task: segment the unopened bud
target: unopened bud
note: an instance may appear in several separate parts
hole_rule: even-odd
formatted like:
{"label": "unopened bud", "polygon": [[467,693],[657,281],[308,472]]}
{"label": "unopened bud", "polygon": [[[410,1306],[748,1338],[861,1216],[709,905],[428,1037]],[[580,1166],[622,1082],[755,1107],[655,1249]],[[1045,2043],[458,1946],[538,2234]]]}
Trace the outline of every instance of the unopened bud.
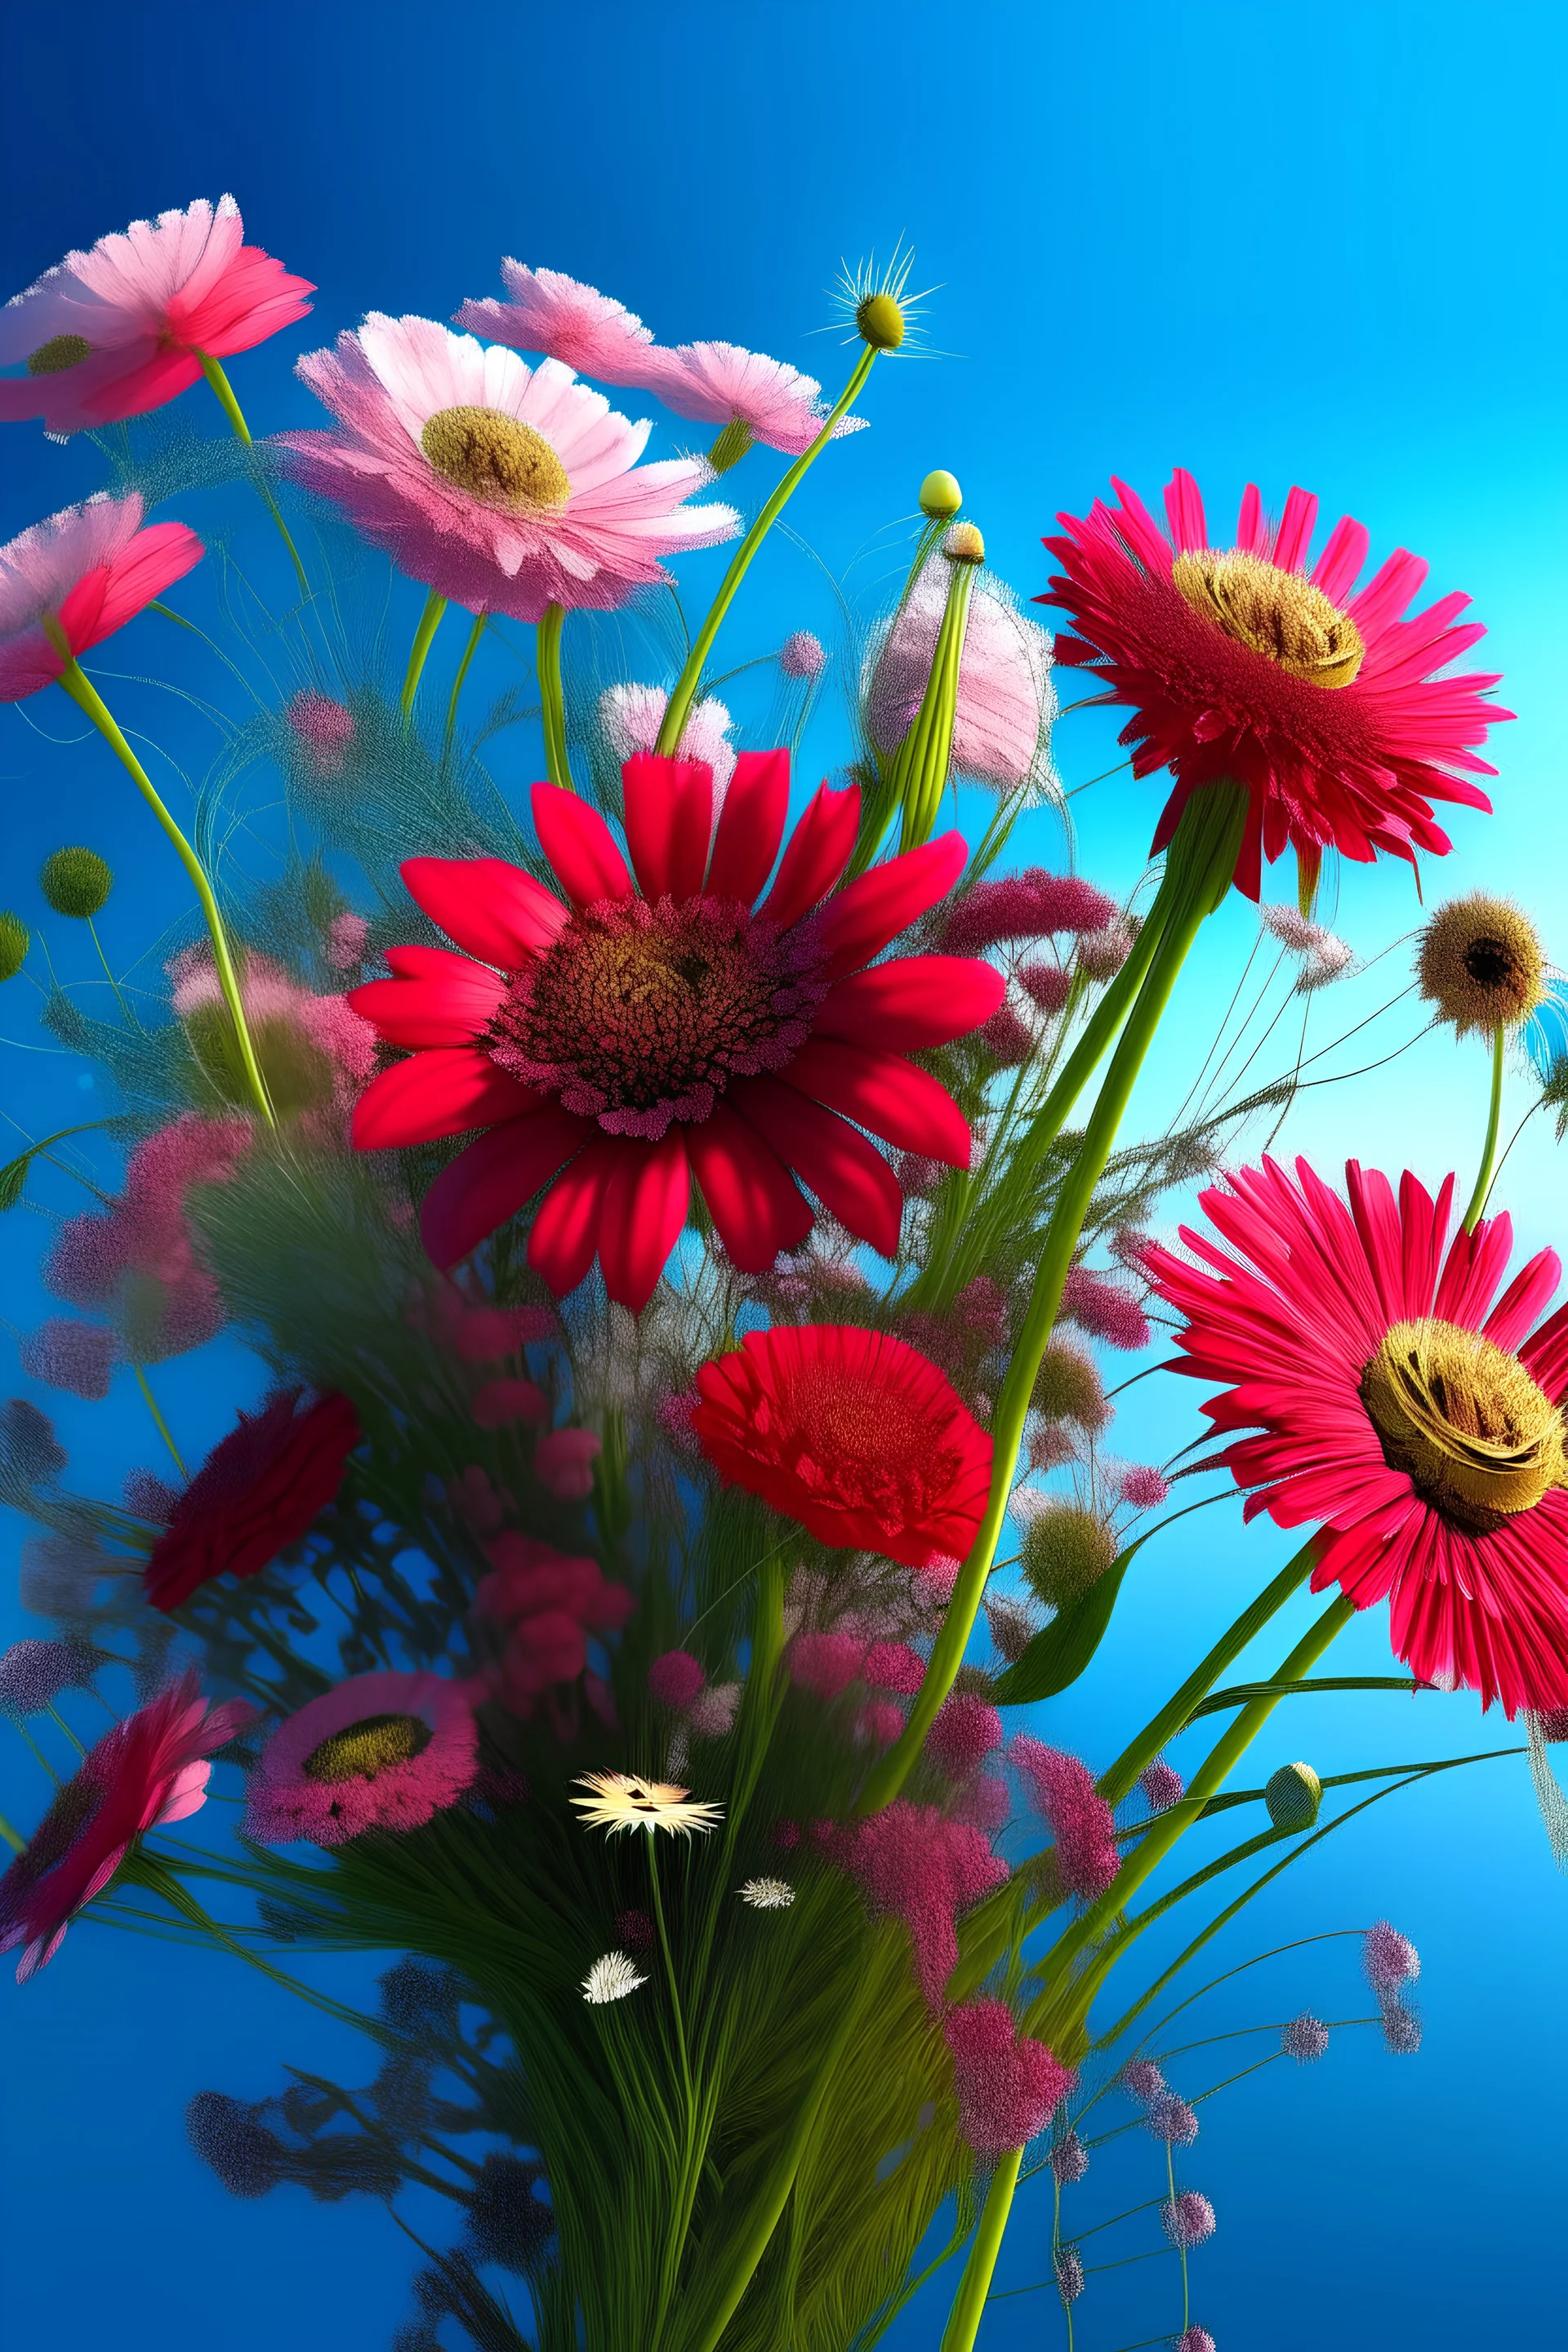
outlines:
{"label": "unopened bud", "polygon": [[957,514],[963,504],[962,489],[955,477],[945,469],[935,469],[927,476],[921,486],[919,502],[921,511],[931,520],[945,520]]}
{"label": "unopened bud", "polygon": [[858,304],[856,312],[856,324],[862,340],[876,350],[898,350],[905,338],[905,320],[902,308],[891,293],[880,291],[869,295]]}
{"label": "unopened bud", "polygon": [[9,980],[20,971],[27,954],[30,940],[28,928],[19,916],[8,910],[0,912],[0,982]]}
{"label": "unopened bud", "polygon": [[984,541],[979,528],[972,522],[956,523],[943,541],[943,552],[951,562],[974,565],[984,564],[985,558]]}
{"label": "unopened bud", "polygon": [[1322,1795],[1321,1783],[1314,1769],[1302,1761],[1279,1768],[1270,1778],[1265,1789],[1265,1803],[1273,1827],[1279,1831],[1298,1832],[1310,1828],[1316,1821]]}

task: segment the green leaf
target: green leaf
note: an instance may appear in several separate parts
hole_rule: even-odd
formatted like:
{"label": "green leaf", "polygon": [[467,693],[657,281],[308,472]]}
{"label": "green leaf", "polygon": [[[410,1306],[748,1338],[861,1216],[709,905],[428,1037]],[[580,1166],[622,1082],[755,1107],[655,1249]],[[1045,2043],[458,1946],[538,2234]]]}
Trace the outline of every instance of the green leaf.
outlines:
{"label": "green leaf", "polygon": [[1075,1606],[1060,1613],[1036,1636],[1018,1658],[993,1685],[991,1696],[994,1703],[1005,1705],[1031,1703],[1056,1696],[1078,1679],[1089,1666],[1109,1626],[1123,1577],[1142,1538],[1124,1550]]}
{"label": "green leaf", "polygon": [[28,1150],[0,1169],[0,1213],[14,1208],[22,1199],[34,1152]]}
{"label": "green leaf", "polygon": [[1209,1714],[1247,1705],[1261,1698],[1281,1698],[1322,1691],[1394,1690],[1409,1693],[1435,1690],[1436,1685],[1411,1676],[1353,1676],[1312,1678],[1283,1683],[1260,1682],[1231,1686],[1211,1694],[1194,1709],[1187,1721],[1194,1722]]}

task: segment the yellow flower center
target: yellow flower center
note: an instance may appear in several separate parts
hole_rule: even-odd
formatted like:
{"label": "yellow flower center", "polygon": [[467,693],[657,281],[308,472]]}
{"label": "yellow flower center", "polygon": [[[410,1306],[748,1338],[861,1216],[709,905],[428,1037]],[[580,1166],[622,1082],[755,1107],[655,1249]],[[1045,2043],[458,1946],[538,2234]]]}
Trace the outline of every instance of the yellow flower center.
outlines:
{"label": "yellow flower center", "polygon": [[1421,1497],[1468,1533],[1492,1534],[1509,1518],[1534,1507],[1551,1489],[1568,1485],[1563,1416],[1518,1359],[1476,1333],[1436,1318],[1398,1322],[1389,1329],[1362,1377],[1361,1393],[1390,1466],[1408,1475]]}
{"label": "yellow flower center", "polygon": [[475,499],[517,510],[553,510],[566,505],[571,487],[567,471],[549,440],[531,426],[489,407],[464,404],[435,412],[425,424],[419,439],[422,451],[437,472]]}
{"label": "yellow flower center", "polygon": [[1362,667],[1366,646],[1354,622],[1307,579],[1239,549],[1218,552],[1185,551],[1174,559],[1172,582],[1191,609],[1218,627],[1233,640],[1270,659],[1290,674],[1328,688],[1350,685]]}
{"label": "yellow flower center", "polygon": [[62,372],[79,364],[90,355],[91,346],[86,339],[75,333],[64,333],[51,339],[27,356],[26,366],[30,375],[46,375]]}
{"label": "yellow flower center", "polygon": [[312,1780],[331,1783],[359,1778],[370,1780],[390,1767],[411,1760],[428,1746],[433,1734],[420,1717],[405,1714],[384,1714],[365,1718],[327,1738],[305,1759],[301,1769]]}
{"label": "yellow flower center", "polygon": [[856,312],[856,323],[859,335],[865,342],[878,350],[898,350],[905,338],[905,317],[902,308],[891,293],[881,291],[869,295],[858,304]]}

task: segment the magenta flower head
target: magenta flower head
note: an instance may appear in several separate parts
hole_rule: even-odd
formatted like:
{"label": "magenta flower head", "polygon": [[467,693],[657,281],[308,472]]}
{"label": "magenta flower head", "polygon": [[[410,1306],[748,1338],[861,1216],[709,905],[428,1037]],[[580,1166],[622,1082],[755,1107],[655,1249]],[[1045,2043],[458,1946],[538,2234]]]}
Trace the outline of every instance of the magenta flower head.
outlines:
{"label": "magenta flower head", "polygon": [[1070,1268],[1063,1286],[1060,1314],[1085,1332],[1119,1349],[1133,1351],[1149,1344],[1150,1326],[1137,1301],[1122,1284],[1079,1265]]}
{"label": "magenta flower head", "polygon": [[1139,1775],[1138,1786],[1152,1811],[1164,1811],[1181,1800],[1185,1793],[1185,1784],[1182,1775],[1162,1758],[1154,1760]]}
{"label": "magenta flower head", "polygon": [[551,602],[568,608],[616,609],[640,587],[669,583],[659,557],[726,540],[740,528],[734,509],[718,505],[689,509],[684,502],[712,478],[702,460],[679,459],[637,467],[650,426],[626,420],[552,359],[531,371],[518,358],[416,317],[396,320],[373,312],[359,331],[300,361],[297,372],[337,417],[341,429],[280,436],[300,480],[337,505],[357,530],[416,580],[466,607],[537,623]]}
{"label": "magenta flower head", "polygon": [[1053,2267],[1060,2297],[1064,2305],[1077,2300],[1084,2290],[1085,2273],[1081,2257],[1077,2249],[1070,2246],[1058,2247],[1053,2259]]}
{"label": "magenta flower head", "polygon": [[1215,2209],[1209,2200],[1199,2192],[1183,2191],[1173,2200],[1166,2200],[1161,2210],[1162,2225],[1172,2243],[1184,2250],[1204,2242],[1214,2234],[1215,2227]]}
{"label": "magenta flower head", "polygon": [[1166,2084],[1163,2073],[1155,2062],[1145,2058],[1131,2062],[1123,2070],[1122,2081],[1131,2095],[1147,2105],[1166,2091]]}
{"label": "magenta flower head", "polygon": [[802,1632],[790,1643],[784,1660],[791,1680],[803,1689],[822,1699],[836,1698],[859,1677],[866,1645],[862,1640],[846,1633]]}
{"label": "magenta flower head", "polygon": [[540,1438],[534,1454],[534,1469],[542,1484],[556,1500],[583,1501],[593,1491],[594,1464],[602,1449],[602,1442],[595,1433],[580,1428],[563,1428]]}
{"label": "magenta flower head", "polygon": [[900,1799],[834,1837],[835,1850],[859,1885],[872,1913],[900,1918],[909,1929],[914,1952],[916,1977],[931,2008],[938,2010],[958,1957],[955,1920],[958,1911],[1007,1880],[1007,1864],[992,1853],[987,1838],[974,1827],[944,1817],[939,1811]]}
{"label": "magenta flower head", "polygon": [[142,528],[142,499],[132,492],[121,499],[99,495],[31,527],[0,549],[0,702],[25,699],[58,680],[69,662],[118,631],[201,559],[203,545],[185,526],[172,521]]}
{"label": "magenta flower head", "polygon": [[1194,2110],[1175,2094],[1167,2090],[1160,2093],[1150,2101],[1145,2120],[1148,2128],[1154,2137],[1173,2145],[1191,2145],[1198,2136],[1199,2125]]}
{"label": "magenta flower head", "polygon": [[415,1829],[457,1801],[479,1774],[478,1730],[467,1698],[455,1684],[436,1674],[389,1672],[362,1675],[342,1683],[285,1720],[268,1741],[249,1787],[246,1832],[264,1844],[304,1840],[329,1848],[374,1829],[396,1832]]}
{"label": "magenta flower head", "polygon": [[1121,1498],[1137,1509],[1145,1510],[1157,1507],[1168,1498],[1170,1487],[1163,1475],[1152,1465],[1129,1465],[1123,1468],[1118,1483]]}
{"label": "magenta flower head", "polygon": [[811,632],[796,630],[786,638],[778,655],[779,667],[786,677],[795,679],[813,679],[819,676],[828,659],[820,640]]}
{"label": "magenta flower head", "polygon": [[1215,2340],[1206,2329],[1195,2325],[1184,2329],[1180,2336],[1173,2340],[1172,2352],[1216,2352]]}
{"label": "magenta flower head", "polygon": [[[1050,635],[1019,611],[1005,588],[989,574],[979,572],[970,599],[959,674],[952,759],[957,772],[999,793],[1026,790],[1036,801],[1052,797],[1058,788],[1049,756],[1050,731],[1057,714]],[[865,681],[868,721],[875,745],[884,755],[892,752],[907,734],[925,693],[947,598],[949,564],[940,556],[929,562],[872,654]]]}
{"label": "magenta flower head", "polygon": [[304,689],[295,694],[284,707],[283,715],[310,768],[320,776],[333,777],[342,774],[356,731],[353,716],[346,705],[314,689]]}
{"label": "magenta flower head", "polygon": [[658,1705],[683,1713],[699,1699],[706,1685],[706,1675],[700,1664],[689,1651],[672,1650],[655,1658],[648,1667],[647,1680],[650,1695]]}
{"label": "magenta flower head", "polygon": [[945,1698],[926,1736],[925,1754],[950,1780],[964,1783],[979,1771],[985,1759],[1003,1744],[1003,1724],[999,1711],[973,1692],[954,1690]]}
{"label": "magenta flower head", "polygon": [[59,436],[137,415],[163,405],[201,377],[203,353],[218,359],[250,348],[309,314],[311,282],[290,275],[259,248],[244,245],[242,218],[232,196],[225,195],[216,208],[205,200],[100,239],[88,252],[75,251],[0,310],[0,366],[25,362],[26,375],[0,383],[0,421],[40,417],[47,433]]}
{"label": "magenta flower head", "polygon": [[1322,2057],[1329,2045],[1330,2034],[1328,2027],[1310,2012],[1303,2012],[1286,2022],[1281,2031],[1281,2047],[1283,2053],[1302,2063],[1315,2063]]}
{"label": "magenta flower head", "polygon": [[1413,1945],[1386,1920],[1380,1920],[1367,1933],[1363,1942],[1363,1965],[1368,1981],[1380,1999],[1391,1998],[1404,1983],[1419,1976],[1419,1958]]}
{"label": "magenta flower head", "polygon": [[1069,2129],[1052,2147],[1049,2159],[1053,2174],[1059,2186],[1072,2185],[1083,2179],[1089,2168],[1089,2153],[1077,2131]]}
{"label": "magenta flower head", "polygon": [[77,1639],[53,1640],[25,1638],[0,1654],[0,1712],[17,1721],[45,1710],[65,1690],[89,1686],[99,1660],[89,1643]]}
{"label": "magenta flower head", "polygon": [[1111,1808],[1098,1795],[1092,1777],[1080,1760],[1019,1733],[1010,1745],[1009,1759],[1024,1782],[1032,1803],[1052,1830],[1061,1880],[1070,1893],[1086,1901],[1094,1901],[1108,1890],[1121,1866]]}
{"label": "magenta flower head", "polygon": [[1011,2011],[1002,2000],[982,1997],[950,2011],[942,2029],[953,2059],[962,2131],[977,2155],[994,2155],[1024,2146],[1043,2128],[1077,2078],[1045,2045],[1020,2034]]}

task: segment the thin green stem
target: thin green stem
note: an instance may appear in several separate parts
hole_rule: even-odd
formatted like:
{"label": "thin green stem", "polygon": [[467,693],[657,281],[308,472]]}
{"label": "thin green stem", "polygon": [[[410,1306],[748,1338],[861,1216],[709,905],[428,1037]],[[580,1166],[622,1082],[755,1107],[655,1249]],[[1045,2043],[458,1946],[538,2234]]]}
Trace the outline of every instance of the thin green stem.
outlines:
{"label": "thin green stem", "polygon": [[[253,446],[253,439],[226,374],[218,359],[207,353],[197,352],[204,373],[219,402],[237,438],[247,447]],[[294,567],[302,596],[308,600],[311,593],[308,575],[282,514],[267,484],[259,479],[257,486],[282,538]]]}
{"label": "thin green stem", "polygon": [[994,2171],[977,2229],[941,2344],[941,2352],[972,2352],[989,2293],[1022,2162],[1022,2148],[1002,2156]]}
{"label": "thin green stem", "polygon": [[1463,1222],[1463,1231],[1472,1234],[1483,1213],[1493,1179],[1501,1109],[1506,1033],[1500,1023],[1494,1032],[1489,1119],[1476,1182]]}
{"label": "thin green stem", "polygon": [[[1185,2333],[1190,2324],[1190,2296],[1186,2245],[1179,2236],[1177,2244],[1181,2258],[1183,2290],[1183,2310],[1182,2333]],[[1172,2141],[1167,2140],[1167,2171],[1170,2200],[1173,2214],[1175,2207],[1176,2192],[1173,2173],[1173,2152]]]}
{"label": "thin green stem", "polygon": [[693,2103],[693,2084],[673,1955],[667,1930],[657,1860],[654,1830],[646,1832],[649,1866],[649,1878],[655,1917],[668,1989],[683,2085],[689,2114]]}
{"label": "thin green stem", "polygon": [[108,960],[98,934],[93,918],[89,915],[85,919],[89,931],[114,997],[128,1025],[140,1028],[141,1024],[135,1018],[123,995]]}
{"label": "thin green stem", "polygon": [[655,748],[659,755],[673,757],[700,685],[703,668],[728,610],[763,538],[832,436],[834,429],[863,388],[877,354],[874,347],[867,345],[846,386],[813,442],[784,475],[740,542],[669,698]]}
{"label": "thin green stem", "polygon": [[447,606],[447,599],[432,588],[428,593],[410,650],[400,696],[400,704],[405,726],[410,722],[416,691],[426,660]]}
{"label": "thin green stem", "polygon": [[76,1749],[79,1757],[85,1757],[86,1751],[84,1745],[51,1704],[46,1710],[57,1727]]}
{"label": "thin green stem", "polygon": [[247,1024],[224,925],[207,874],[195,849],[178,826],[119,727],[61,635],[58,644],[68,658],[58,682],[94,724],[129,772],[187,869],[205,919],[219,984],[234,1024],[237,1046],[248,1090],[258,1116],[269,1126],[277,1124]]}
{"label": "thin green stem", "polygon": [[563,692],[561,664],[561,642],[565,611],[559,604],[549,603],[536,627],[536,665],[541,700],[548,781],[565,790],[574,791],[567,751]]}
{"label": "thin green stem", "polygon": [[157,1429],[182,1479],[188,1479],[189,1474],[146,1378],[143,1368],[138,1361],[132,1368],[144,1402]]}
{"label": "thin green stem", "polygon": [[443,740],[444,749],[449,748],[454,736],[459,697],[466,677],[487,625],[488,613],[482,609],[475,615],[469,635],[456,675],[449,697]]}
{"label": "thin green stem", "polygon": [[16,1853],[25,1850],[26,1842],[15,1829],[4,1814],[0,1812],[0,1838]]}

